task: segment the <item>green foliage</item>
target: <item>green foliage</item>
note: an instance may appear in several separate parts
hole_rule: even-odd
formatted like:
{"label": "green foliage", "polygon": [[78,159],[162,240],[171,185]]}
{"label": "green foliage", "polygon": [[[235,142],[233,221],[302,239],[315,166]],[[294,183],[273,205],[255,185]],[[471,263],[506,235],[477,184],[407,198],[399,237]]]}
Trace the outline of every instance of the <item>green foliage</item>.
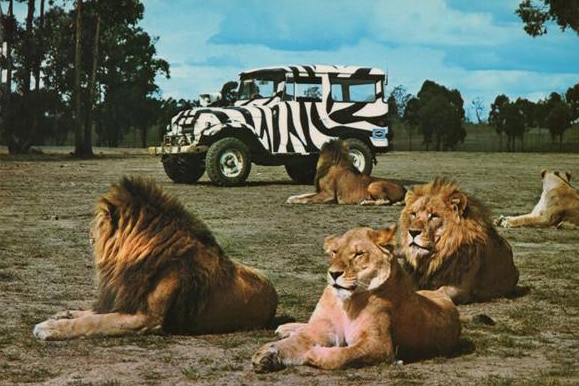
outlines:
{"label": "green foliage", "polygon": [[571,121],[575,121],[579,119],[579,82],[573,86],[568,89],[565,95],[565,98],[571,109]]}
{"label": "green foliage", "polygon": [[464,141],[466,134],[463,125],[465,113],[463,105],[463,100],[458,90],[450,90],[443,86],[439,85],[432,81],[426,80],[423,85],[417,96],[417,103],[411,107],[416,110],[406,115],[407,119],[416,120],[422,132],[427,151],[432,143],[434,146],[434,150],[455,150],[458,143]]}
{"label": "green foliage", "polygon": [[569,28],[579,34],[579,0],[543,0],[539,1],[527,0],[522,0],[516,12],[524,23],[524,30],[531,36],[535,37],[543,35],[547,33],[547,23],[553,21],[563,30]]}
{"label": "green foliage", "polygon": [[[13,115],[6,117],[0,130],[0,139],[11,146],[11,152],[26,151],[29,146],[42,144],[47,140],[59,142],[69,134],[72,127],[71,122],[80,122],[90,131],[93,127],[98,136],[97,143],[115,147],[129,130],[141,132],[141,144],[145,146],[147,139],[147,129],[158,122],[161,117],[162,102],[157,99],[159,90],[154,78],[161,73],[169,77],[169,64],[164,60],[156,57],[155,40],[136,24],[143,18],[144,7],[139,0],[84,0],[82,9],[81,36],[82,45],[80,65],[80,89],[81,107],[80,120],[75,121],[74,105],[75,97],[74,87],[76,10],[50,2],[51,7],[27,29],[16,28],[20,43],[13,46],[17,92],[10,96],[15,105],[8,109]],[[34,97],[27,95],[30,91],[31,68],[42,63],[37,72],[41,77],[45,92],[35,92]],[[29,116],[16,115],[18,111],[27,111]]]}

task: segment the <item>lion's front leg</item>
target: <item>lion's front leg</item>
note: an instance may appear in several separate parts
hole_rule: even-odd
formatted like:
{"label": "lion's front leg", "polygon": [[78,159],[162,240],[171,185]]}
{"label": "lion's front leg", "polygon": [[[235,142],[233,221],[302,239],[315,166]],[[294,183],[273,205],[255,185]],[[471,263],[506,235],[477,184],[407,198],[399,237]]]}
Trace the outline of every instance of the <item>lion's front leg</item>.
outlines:
{"label": "lion's front leg", "polygon": [[333,196],[329,196],[329,195],[323,192],[317,193],[309,193],[298,195],[290,196],[286,201],[287,204],[298,204],[319,203],[331,203],[335,201]]}
{"label": "lion's front leg", "polygon": [[372,205],[376,206],[383,205],[392,205],[392,203],[390,200],[386,199],[379,199],[373,200],[375,199],[365,199],[361,201],[360,200],[359,205],[362,205],[367,206]]}
{"label": "lion's front leg", "polygon": [[442,286],[436,290],[439,291],[447,295],[452,301],[455,305],[462,304],[466,304],[472,302],[472,297],[470,291],[466,289],[457,287],[457,286],[448,285],[446,286]]}
{"label": "lion's front leg", "polygon": [[138,334],[155,331],[161,328],[160,321],[156,321],[143,314],[123,314],[119,313],[97,314],[87,311],[79,313],[80,316],[71,319],[67,318],[59,319],[49,319],[36,325],[33,330],[33,334],[38,338],[42,340],[62,340],[88,337],[99,336],[116,336],[134,334]]}
{"label": "lion's front leg", "polygon": [[528,214],[517,216],[501,216],[495,221],[496,225],[507,228],[510,228],[526,226],[549,226],[549,220],[543,217],[535,215],[531,213],[532,214]]}
{"label": "lion's front leg", "polygon": [[322,347],[318,346],[312,347],[306,355],[305,364],[327,370],[340,369],[357,364],[373,364],[381,362],[386,362],[391,363],[394,359],[394,353],[391,338],[387,337],[379,340],[363,340],[349,346],[341,347]]}
{"label": "lion's front leg", "polygon": [[306,355],[310,348],[314,346],[315,341],[303,333],[298,333],[282,340],[266,344],[260,347],[257,352],[253,355],[251,360],[254,371],[260,373],[276,371],[280,370],[289,365],[302,365],[306,363]]}
{"label": "lion's front leg", "polygon": [[64,310],[66,311],[62,311],[58,312],[49,318],[54,320],[63,319],[73,319],[93,314],[94,312],[91,310]]}
{"label": "lion's front leg", "polygon": [[276,330],[275,331],[276,334],[282,338],[285,338],[294,335],[303,331],[307,325],[307,323],[299,323],[295,322],[297,323],[286,323],[278,326]]}

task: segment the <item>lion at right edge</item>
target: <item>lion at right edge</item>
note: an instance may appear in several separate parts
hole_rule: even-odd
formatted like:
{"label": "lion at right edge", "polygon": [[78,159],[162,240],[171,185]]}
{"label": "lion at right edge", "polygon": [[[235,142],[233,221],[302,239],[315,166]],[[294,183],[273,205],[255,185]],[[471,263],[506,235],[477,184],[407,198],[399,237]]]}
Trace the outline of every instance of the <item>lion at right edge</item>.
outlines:
{"label": "lion at right edge", "polygon": [[512,250],[508,242],[497,232],[491,219],[490,212],[475,198],[466,194],[455,184],[443,178],[439,178],[427,184],[414,186],[406,195],[404,208],[400,215],[401,247],[406,265],[418,289],[441,289],[457,304],[486,301],[495,298],[508,296],[514,292],[519,278],[519,273],[514,263]]}

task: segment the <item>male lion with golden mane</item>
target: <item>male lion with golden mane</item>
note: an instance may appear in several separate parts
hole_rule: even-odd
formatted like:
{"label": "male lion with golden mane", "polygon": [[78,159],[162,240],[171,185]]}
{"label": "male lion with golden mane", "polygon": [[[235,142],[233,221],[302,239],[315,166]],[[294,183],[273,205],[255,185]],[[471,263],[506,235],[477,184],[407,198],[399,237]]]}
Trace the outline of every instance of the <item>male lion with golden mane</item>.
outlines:
{"label": "male lion with golden mane", "polygon": [[62,312],[34,327],[33,335],[44,340],[58,340],[97,336],[115,336],[159,332],[193,334],[220,333],[266,327],[272,322],[277,307],[277,294],[272,284],[266,277],[249,267],[231,260],[226,256],[209,229],[199,220],[185,210],[177,200],[168,196],[152,181],[133,178],[124,178],[98,200],[91,232],[94,239],[94,257],[98,281],[98,299],[92,310]]}
{"label": "male lion with golden mane", "polygon": [[501,216],[497,221],[497,225],[508,228],[515,227],[546,227],[553,226],[559,228],[577,229],[579,226],[579,191],[570,184],[572,174],[568,172],[550,171],[543,169],[541,175],[543,182],[543,190],[539,201],[534,208],[531,213],[518,216]]}
{"label": "male lion with golden mane", "polygon": [[330,263],[327,277],[328,283],[308,323],[292,323],[281,325],[277,331],[284,339],[263,345],[252,357],[253,369],[257,372],[277,371],[288,365],[308,365],[326,369],[334,369],[387,362],[391,363],[396,359],[409,360],[449,354],[458,343],[461,327],[458,311],[451,299],[442,291],[414,291],[412,283],[393,254],[396,226],[384,229],[354,228],[339,236],[330,236],[325,239],[324,248],[329,257]]}
{"label": "male lion with golden mane", "polygon": [[339,140],[331,140],[322,146],[316,169],[315,183],[316,192],[292,196],[287,199],[286,203],[293,204],[322,203],[349,204],[378,205],[388,205],[403,201],[406,190],[402,185],[383,178],[373,177],[363,174],[356,168],[349,155],[349,149],[346,142]]}
{"label": "male lion with golden mane", "polygon": [[513,292],[518,281],[519,274],[514,264],[511,247],[505,239],[498,234],[490,218],[489,212],[477,199],[468,196],[455,184],[445,179],[436,179],[431,183],[414,186],[406,195],[406,204],[401,213],[400,220],[402,251],[418,289],[440,289],[447,293],[456,304],[483,301],[505,296]]}

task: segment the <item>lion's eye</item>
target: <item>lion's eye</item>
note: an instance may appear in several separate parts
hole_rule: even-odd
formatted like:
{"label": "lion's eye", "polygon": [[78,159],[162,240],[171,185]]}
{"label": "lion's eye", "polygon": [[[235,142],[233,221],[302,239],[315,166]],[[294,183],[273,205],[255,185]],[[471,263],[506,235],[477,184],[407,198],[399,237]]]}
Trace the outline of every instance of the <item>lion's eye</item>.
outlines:
{"label": "lion's eye", "polygon": [[411,212],[410,215],[411,219],[417,218],[416,217],[416,212]]}
{"label": "lion's eye", "polygon": [[354,254],[354,259],[358,259],[364,255],[364,252],[362,251],[356,251]]}
{"label": "lion's eye", "polygon": [[436,213],[430,213],[428,217],[431,220],[435,220],[439,218],[438,214]]}

